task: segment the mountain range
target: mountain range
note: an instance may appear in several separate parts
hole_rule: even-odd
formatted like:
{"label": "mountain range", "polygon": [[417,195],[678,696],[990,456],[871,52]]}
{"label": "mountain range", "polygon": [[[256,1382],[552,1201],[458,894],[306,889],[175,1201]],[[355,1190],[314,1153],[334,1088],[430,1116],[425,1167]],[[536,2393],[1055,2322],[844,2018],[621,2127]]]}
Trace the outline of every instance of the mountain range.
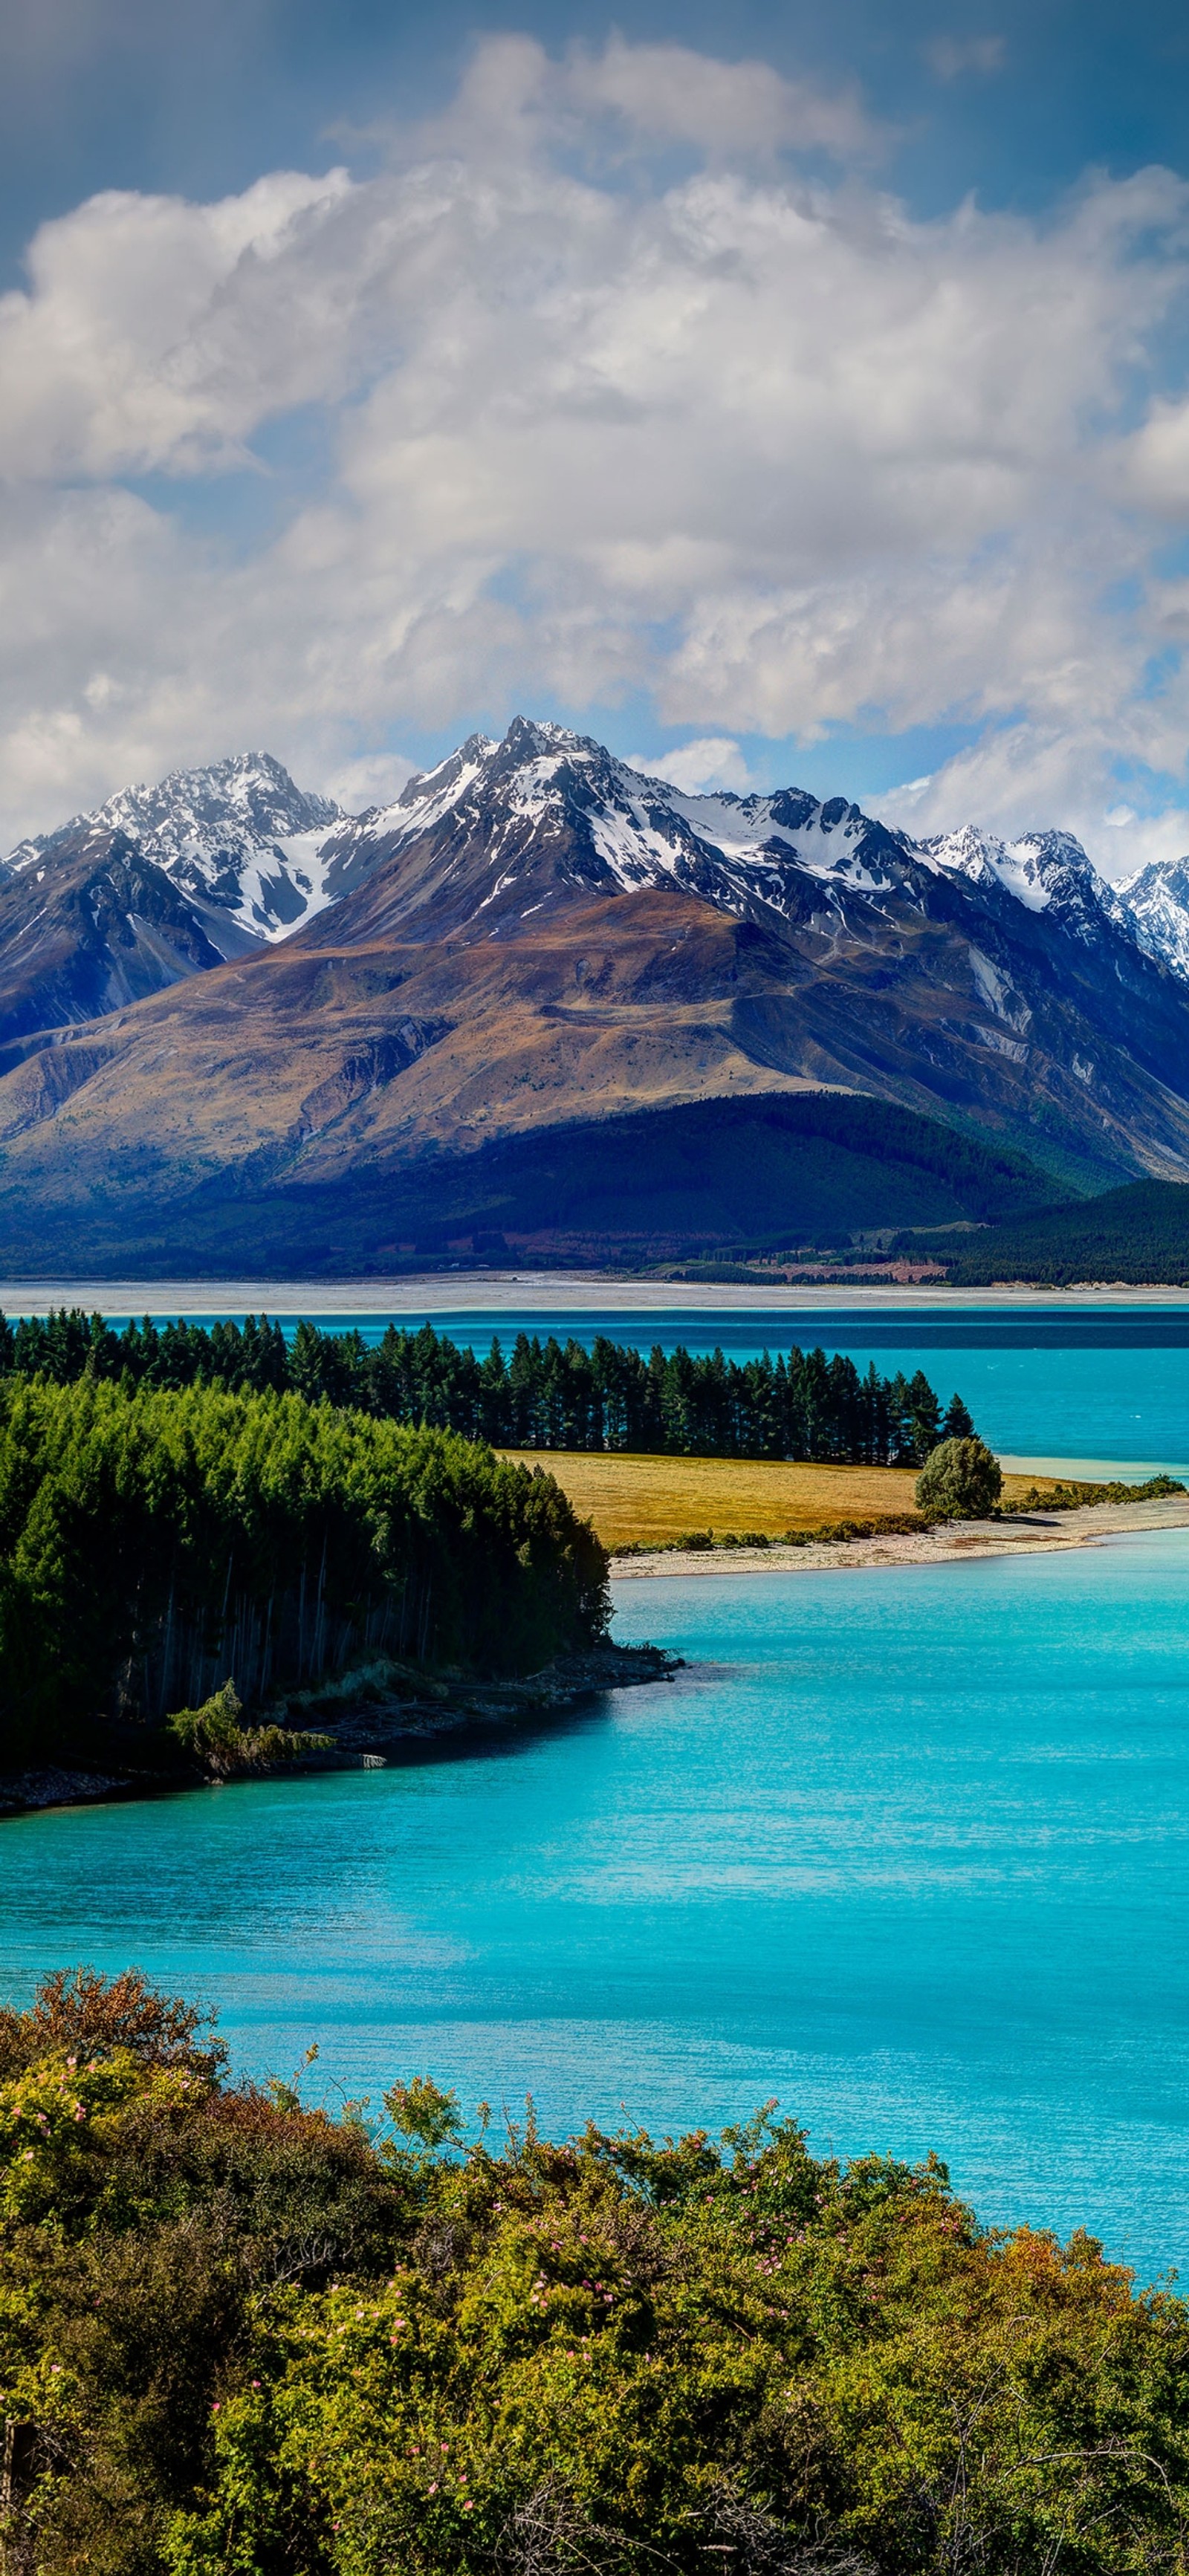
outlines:
{"label": "mountain range", "polygon": [[1127,886],[1108,886],[1074,838],[1054,829],[1008,843],[975,829],[915,842],[839,796],[684,794],[567,729],[517,719],[500,742],[476,735],[387,806],[356,816],[304,792],[268,755],[247,754],[134,790],[14,851],[0,869],[0,1211],[9,1268],[387,1268],[420,1254],[646,1259],[727,1241],[799,1242],[886,1225],[986,1222],[1136,1178],[1189,1178],[1189,861],[1145,868]]}

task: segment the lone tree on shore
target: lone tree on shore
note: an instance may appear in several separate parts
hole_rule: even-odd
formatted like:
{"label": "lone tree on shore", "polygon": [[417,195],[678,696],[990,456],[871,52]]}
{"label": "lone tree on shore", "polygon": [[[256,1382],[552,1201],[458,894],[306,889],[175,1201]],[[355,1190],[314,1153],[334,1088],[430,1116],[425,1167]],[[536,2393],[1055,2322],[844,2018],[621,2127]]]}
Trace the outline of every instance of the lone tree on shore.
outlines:
{"label": "lone tree on shore", "polygon": [[932,1450],[916,1480],[915,1495],[918,1508],[932,1519],[973,1519],[985,1516],[999,1500],[1002,1489],[1002,1474],[997,1460],[984,1442],[976,1437],[948,1438]]}

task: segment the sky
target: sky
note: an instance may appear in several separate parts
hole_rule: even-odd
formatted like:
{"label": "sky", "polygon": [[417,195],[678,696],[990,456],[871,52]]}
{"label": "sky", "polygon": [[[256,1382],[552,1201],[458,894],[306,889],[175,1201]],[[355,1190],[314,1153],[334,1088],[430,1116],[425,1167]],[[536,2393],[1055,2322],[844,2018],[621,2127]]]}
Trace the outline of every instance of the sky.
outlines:
{"label": "sky", "polygon": [[1189,19],[1165,0],[959,7],[914,0],[630,0],[611,16],[588,0],[332,0],[0,0],[0,848],[132,782],[257,746],[353,808],[382,800],[470,731],[500,732],[516,711],[562,720],[687,788],[797,785],[854,799],[908,830],[1068,828],[1112,878],[1189,849]]}

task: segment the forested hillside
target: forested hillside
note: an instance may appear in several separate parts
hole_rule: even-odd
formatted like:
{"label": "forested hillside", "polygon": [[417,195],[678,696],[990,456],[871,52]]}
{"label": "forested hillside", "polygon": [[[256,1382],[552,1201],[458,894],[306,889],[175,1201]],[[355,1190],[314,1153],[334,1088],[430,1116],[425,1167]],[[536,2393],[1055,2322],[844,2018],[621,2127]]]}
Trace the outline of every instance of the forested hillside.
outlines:
{"label": "forested hillside", "polygon": [[449,1431],[405,1427],[288,1394],[232,1392],[217,1386],[156,1389],[85,1377],[68,1386],[10,1376],[0,1381],[0,1762],[82,1743],[100,1721],[120,1717],[154,1727],[183,1706],[198,1706],[229,1674],[247,1703],[341,1669],[369,1651],[487,1671],[527,1671],[602,1636],[606,1617],[604,1552],[549,1477],[502,1461]]}
{"label": "forested hillside", "polygon": [[714,2142],[704,2130],[659,2143],[639,2131],[547,2142],[530,2117],[497,2139],[429,2080],[408,2076],[336,2120],[302,2106],[294,2081],[236,2085],[200,2016],[127,1975],[110,1985],[84,1973],[49,1979],[31,2012],[0,2012],[0,2416],[6,2426],[0,2550],[19,2576],[579,2576],[706,2576],[1123,2576],[1184,2576],[1189,2525],[1189,2309],[1167,2290],[1140,2296],[1090,2236],[988,2231],[951,2192],[943,2164],[812,2157],[796,2124],[767,2112]]}
{"label": "forested hillside", "polygon": [[948,1263],[951,1284],[977,1286],[1015,1279],[1060,1287],[1084,1281],[1183,1286],[1189,1283],[1189,1187],[1182,1183],[1144,1179],[1076,1206],[1060,1206],[954,1239],[943,1249],[943,1238],[934,1238],[932,1246]]}

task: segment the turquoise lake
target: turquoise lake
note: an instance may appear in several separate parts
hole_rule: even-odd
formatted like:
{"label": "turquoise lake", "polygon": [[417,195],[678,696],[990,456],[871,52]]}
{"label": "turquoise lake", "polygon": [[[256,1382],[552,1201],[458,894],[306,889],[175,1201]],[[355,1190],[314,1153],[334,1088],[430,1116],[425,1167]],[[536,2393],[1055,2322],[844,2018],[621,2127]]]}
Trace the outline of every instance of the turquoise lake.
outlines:
{"label": "turquoise lake", "polygon": [[372,2095],[399,2073],[421,2070],[516,2112],[531,2087],[547,2128],[585,2119],[719,2127],[773,2094],[837,2151],[939,2152],[986,2220],[1090,2227],[1148,2278],[1189,2258],[1189,1535],[1171,1531],[1062,1556],[942,1567],[622,1583],[616,1633],[663,1640],[692,1660],[674,1682],[616,1694],[534,1735],[466,1740],[381,1771],[239,1785],[133,1805],[51,1812],[0,1823],[0,1983],[15,2000],[53,1963],[140,1964],[168,1986],[217,2000],[238,2068],[287,2074],[317,2039],[311,2096]]}

